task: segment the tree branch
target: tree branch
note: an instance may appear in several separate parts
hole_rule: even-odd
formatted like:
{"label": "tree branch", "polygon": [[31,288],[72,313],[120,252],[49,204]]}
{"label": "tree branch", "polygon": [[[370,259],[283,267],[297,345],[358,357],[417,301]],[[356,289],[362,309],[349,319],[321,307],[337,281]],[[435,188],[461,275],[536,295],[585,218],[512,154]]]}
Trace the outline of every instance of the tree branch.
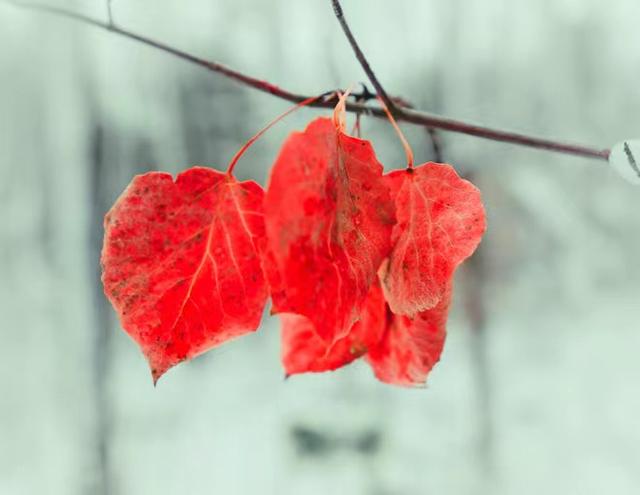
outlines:
{"label": "tree branch", "polygon": [[[532,136],[526,134],[491,128],[463,121],[402,107],[395,106],[395,120],[418,125],[477,137],[481,138],[555,152],[607,161],[610,149],[601,149],[586,145],[573,144],[560,141]],[[217,62],[200,58],[171,46],[117,26],[80,14],[54,7],[42,5],[3,0],[6,3],[21,8],[45,12],[81,22],[119,35],[165,52],[204,68],[222,75],[241,84],[293,103],[298,103],[310,97],[291,92],[265,81],[249,76]],[[346,108],[350,113],[360,113],[379,118],[386,119],[386,115],[382,108],[365,104],[349,102]],[[325,98],[310,104],[311,107],[332,108],[336,102],[336,98]]]}

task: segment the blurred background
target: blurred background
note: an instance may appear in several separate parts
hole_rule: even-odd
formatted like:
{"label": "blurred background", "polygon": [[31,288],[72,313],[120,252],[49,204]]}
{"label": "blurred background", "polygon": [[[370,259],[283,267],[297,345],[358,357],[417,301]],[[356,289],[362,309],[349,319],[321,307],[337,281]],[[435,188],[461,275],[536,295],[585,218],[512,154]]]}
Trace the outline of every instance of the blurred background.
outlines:
{"label": "blurred background", "polygon": [[[480,250],[458,273],[446,348],[425,389],[396,389],[377,382],[364,362],[333,373],[297,376],[285,381],[279,361],[278,321],[266,315],[260,330],[172,370],[153,388],[145,359],[118,324],[98,282],[103,216],[134,174],[157,169],[175,173],[196,163],[221,168],[251,135],[290,104],[243,87],[156,50],[82,24],[0,3],[0,494],[327,494],[397,495],[412,494],[634,494],[640,492],[640,252],[639,193],[601,163],[441,132],[445,160],[479,184],[487,207],[489,228]],[[388,92],[408,99],[422,109],[492,125],[604,147],[640,134],[640,3],[631,0],[501,0],[343,0],[346,17]],[[329,1],[311,0],[112,0],[116,24],[301,93],[315,94],[365,79],[335,19]],[[253,146],[236,168],[238,176],[263,183],[283,137],[325,111],[302,109],[278,125]],[[373,141],[381,161],[390,169],[404,166],[403,151],[389,124],[364,118],[363,136]],[[105,1],[51,1],[47,3],[106,20]],[[434,158],[423,129],[403,125],[419,162]]]}

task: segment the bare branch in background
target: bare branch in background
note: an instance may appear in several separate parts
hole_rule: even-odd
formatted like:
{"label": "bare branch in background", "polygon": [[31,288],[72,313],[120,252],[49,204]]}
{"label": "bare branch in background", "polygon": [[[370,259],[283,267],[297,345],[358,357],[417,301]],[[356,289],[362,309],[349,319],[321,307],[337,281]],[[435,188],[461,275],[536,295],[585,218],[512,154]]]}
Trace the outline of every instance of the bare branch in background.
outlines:
{"label": "bare branch in background", "polygon": [[429,135],[433,153],[435,161],[440,163],[444,161],[443,155],[442,144],[440,136],[432,127],[427,128],[427,132]]}
{"label": "bare branch in background", "polygon": [[[495,431],[493,419],[494,400],[493,395],[493,383],[491,378],[489,352],[490,345],[489,338],[487,300],[487,287],[489,275],[489,268],[484,244],[477,251],[466,263],[464,270],[465,282],[463,286],[463,302],[471,332],[472,343],[471,354],[477,404],[476,411],[476,417],[478,433],[476,455],[485,477],[492,478],[495,474]],[[477,182],[477,178],[469,174],[465,177],[471,181]]]}
{"label": "bare branch in background", "polygon": [[110,27],[114,27],[114,21],[112,9],[112,0],[106,0],[107,13],[108,17],[108,23]]}
{"label": "bare branch in background", "polygon": [[[521,133],[491,128],[463,121],[402,107],[395,105],[395,120],[426,127],[464,134],[484,139],[566,154],[607,161],[611,150],[587,145],[573,144],[551,139],[537,137]],[[298,103],[310,97],[294,93],[267,82],[242,73],[220,63],[203,59],[163,43],[136,33],[96,19],[55,7],[42,5],[4,0],[5,3],[18,7],[45,12],[71,19],[108,31],[160,50],[224,76],[241,84],[291,102]],[[349,102],[346,109],[352,113],[359,113],[386,120],[386,115],[382,108],[365,104]],[[336,98],[325,98],[310,104],[311,107],[332,108],[336,102]]]}

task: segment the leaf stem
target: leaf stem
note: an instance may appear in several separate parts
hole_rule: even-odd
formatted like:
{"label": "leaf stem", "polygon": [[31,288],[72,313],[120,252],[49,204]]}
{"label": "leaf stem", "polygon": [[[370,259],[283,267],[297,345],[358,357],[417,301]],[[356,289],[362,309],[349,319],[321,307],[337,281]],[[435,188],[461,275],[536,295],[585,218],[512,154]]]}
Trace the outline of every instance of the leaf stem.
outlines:
{"label": "leaf stem", "polygon": [[388,119],[394,128],[403,146],[407,159],[407,169],[411,170],[414,166],[414,157],[412,149],[403,133],[392,114],[390,110],[382,100],[380,97],[380,101],[383,109],[387,115]]}
{"label": "leaf stem", "polygon": [[231,176],[238,161],[248,148],[258,140],[262,135],[288,115],[296,110],[313,102],[323,97],[323,95],[314,96],[300,102],[293,106],[277,117],[259,131],[244,144],[236,153],[233,157],[228,166],[227,175]]}

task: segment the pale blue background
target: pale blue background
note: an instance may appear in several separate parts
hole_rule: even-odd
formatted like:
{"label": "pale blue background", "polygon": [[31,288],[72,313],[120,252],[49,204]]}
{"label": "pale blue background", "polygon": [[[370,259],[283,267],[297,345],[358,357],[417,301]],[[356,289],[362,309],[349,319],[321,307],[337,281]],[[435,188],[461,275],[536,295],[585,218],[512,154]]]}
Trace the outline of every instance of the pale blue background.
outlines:
{"label": "pale blue background", "polygon": [[[472,174],[484,193],[490,227],[475,267],[459,273],[446,350],[425,391],[396,389],[377,383],[363,363],[333,374],[297,377],[284,382],[279,360],[277,321],[269,317],[258,333],[229,344],[167,374],[154,390],[143,357],[117,325],[97,283],[102,216],[134,173],[154,168],[175,172],[195,163],[223,167],[248,136],[287,107],[286,103],[242,87],[152,49],[76,23],[0,5],[0,495],[42,494],[161,495],[178,494],[335,495],[496,494],[634,494],[640,491],[640,219],[640,191],[619,180],[603,163],[444,134],[445,158],[463,172]],[[388,92],[405,96],[421,108],[497,126],[604,146],[640,134],[640,4],[635,0],[344,0],[345,14]],[[365,79],[324,0],[113,0],[118,24],[300,92],[317,93]],[[304,109],[268,133],[237,166],[238,175],[262,181],[284,135],[322,112]],[[388,123],[364,121],[362,128],[389,169],[403,165],[403,152]],[[432,158],[423,131],[404,126],[419,162]],[[105,18],[102,1],[50,1],[54,4]],[[486,313],[486,326],[474,324],[467,311],[472,304]],[[356,443],[373,438],[369,449],[356,450]]]}

